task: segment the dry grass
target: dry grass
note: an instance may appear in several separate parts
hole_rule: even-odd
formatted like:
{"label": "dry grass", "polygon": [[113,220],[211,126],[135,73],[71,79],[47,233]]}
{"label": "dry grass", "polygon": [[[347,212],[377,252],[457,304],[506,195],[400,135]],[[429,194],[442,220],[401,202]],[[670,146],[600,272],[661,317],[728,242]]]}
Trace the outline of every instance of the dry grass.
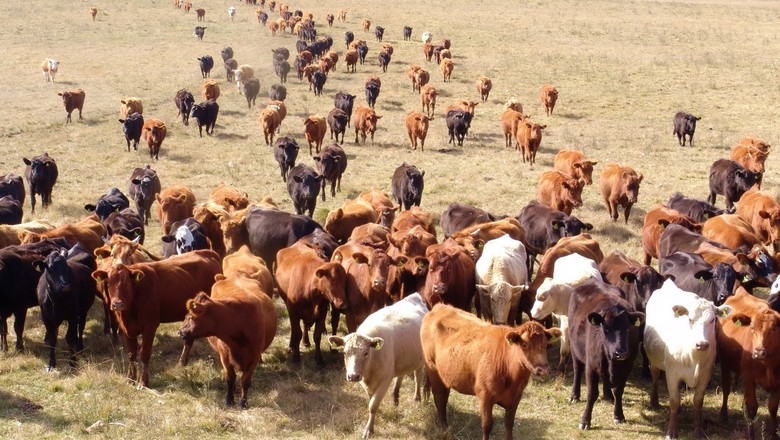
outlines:
{"label": "dry grass", "polygon": [[[775,145],[780,137],[780,66],[779,4],[762,1],[501,1],[463,2],[399,1],[387,3],[346,0],[327,5],[309,0],[291,3],[291,9],[311,10],[323,25],[325,14],[342,7],[349,11],[347,23],[319,29],[320,35],[331,34],[340,53],[346,29],[369,42],[369,57],[356,74],[345,74],[343,61],[329,78],[322,97],[315,97],[291,75],[283,131],[304,143],[301,119],[314,113],[327,114],[336,91],[349,91],[364,103],[362,84],[368,75],[380,74],[383,84],[376,111],[382,115],[375,145],[355,146],[348,131],[345,144],[350,162],[339,196],[318,205],[317,218],[370,186],[388,190],[394,168],[404,160],[426,171],[425,209],[437,213],[453,201],[478,205],[493,212],[515,214],[536,195],[537,177],[550,166],[555,152],[563,148],[579,149],[602,164],[614,161],[633,166],[646,177],[629,225],[610,224],[597,187],[587,187],[579,217],[594,224],[605,253],[617,248],[639,258],[639,232],[644,211],[679,190],[693,196],[706,196],[708,166],[744,136],[753,134]],[[0,4],[4,55],[0,64],[6,110],[0,124],[0,171],[23,173],[22,158],[48,151],[59,162],[60,178],[53,195],[54,206],[35,215],[60,223],[82,217],[82,206],[115,185],[124,190],[132,168],[148,162],[145,151],[127,153],[118,118],[119,99],[136,95],[144,100],[145,115],[163,119],[170,128],[156,167],[164,185],[189,184],[201,200],[222,179],[258,198],[269,193],[287,211],[293,208],[257,121],[259,108],[248,110],[219,65],[211,72],[222,84],[221,110],[214,137],[197,138],[195,126],[181,127],[171,99],[182,86],[196,93],[201,80],[196,58],[208,53],[217,59],[223,46],[232,46],[238,62],[253,65],[261,81],[261,102],[274,82],[270,48],[295,46],[290,34],[274,37],[255,21],[254,8],[240,3],[233,23],[225,11],[232,3],[220,0],[205,5],[207,31],[202,43],[192,36],[196,16],[173,8],[169,0],[146,2],[99,2],[96,23],[87,12],[90,2],[8,0]],[[0,438],[71,438],[87,436],[86,428],[101,420],[108,425],[92,429],[92,438],[357,438],[365,422],[366,400],[359,385],[345,383],[340,355],[326,353],[327,369],[317,370],[308,352],[301,367],[288,364],[286,350],[290,329],[282,305],[280,327],[275,343],[255,376],[248,411],[223,410],[221,370],[205,342],[198,343],[189,368],[174,366],[180,346],[174,325],[162,326],[155,345],[150,390],[137,391],[123,381],[126,363],[123,349],[100,334],[100,312],[94,311],[86,336],[87,348],[81,370],[44,373],[43,331],[36,309],[29,313],[26,337],[29,354],[0,354]],[[656,438],[665,432],[667,412],[647,410],[647,384],[633,377],[625,399],[627,424],[612,425],[610,406],[600,401],[595,409],[592,433],[575,429],[584,404],[567,404],[571,378],[559,376],[530,386],[520,406],[514,435],[525,438]],[[480,424],[475,398],[453,394],[450,411],[451,432],[444,436],[435,428],[433,404],[410,404],[411,384],[406,383],[398,409],[385,401],[376,424],[378,438],[479,438]],[[523,102],[526,112],[547,126],[536,166],[530,169],[514,151],[505,151],[499,124],[503,102],[513,95]],[[432,72],[432,83],[441,91],[436,118],[432,121],[425,152],[410,151],[403,124],[406,112],[420,108],[404,72],[410,63],[422,64]],[[441,110],[457,98],[478,99],[474,82],[481,73],[494,79],[490,101],[480,106],[464,148],[450,147]],[[443,85],[438,67],[424,62],[419,35],[426,30],[451,39],[455,65],[452,82]],[[716,423],[720,394],[715,388],[705,402],[706,429],[711,438],[739,438],[742,434],[741,396],[731,397],[732,423]],[[681,108],[701,117],[693,148],[680,148],[671,134],[673,114]],[[386,28],[385,39],[396,47],[388,74],[379,73],[375,37],[359,29],[363,16]],[[85,119],[67,127],[58,91],[78,87],[86,90]],[[547,82],[557,85],[560,95],[554,116],[547,118],[538,100],[538,89]],[[56,85],[44,84],[38,65],[47,56],[62,61]],[[774,193],[777,183],[778,155],[769,156],[765,187]],[[686,438],[692,433],[691,395],[686,398],[681,431]],[[149,247],[159,251],[160,225],[154,220],[147,233]],[[412,42],[402,42],[401,29],[408,24],[414,28]],[[504,434],[498,409],[494,438]]]}

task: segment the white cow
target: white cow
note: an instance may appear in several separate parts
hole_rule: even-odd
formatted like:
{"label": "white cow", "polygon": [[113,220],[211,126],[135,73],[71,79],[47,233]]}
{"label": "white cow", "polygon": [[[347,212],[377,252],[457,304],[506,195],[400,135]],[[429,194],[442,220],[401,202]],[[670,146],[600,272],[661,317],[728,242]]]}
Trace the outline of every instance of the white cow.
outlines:
{"label": "white cow", "polygon": [[558,369],[562,371],[567,363],[566,360],[570,353],[568,329],[568,318],[569,300],[574,287],[591,278],[603,281],[601,274],[595,261],[575,253],[560,258],[555,261],[553,271],[553,278],[546,278],[542,284],[537,290],[535,301],[531,311],[532,319],[545,319],[552,313],[557,317],[562,334],[561,339],[559,364]]}
{"label": "white cow", "polygon": [[680,382],[684,381],[688,387],[694,389],[694,431],[697,438],[703,435],[701,410],[705,391],[711,374],[716,354],[716,318],[726,318],[732,311],[731,306],[725,305],[716,308],[713,303],[693,293],[684,291],[677,287],[672,280],[668,280],[650,296],[646,309],[646,319],[643,344],[649,360],[653,382],[650,400],[651,406],[658,406],[657,384],[661,370],[665,370],[670,406],[670,416],[667,438],[676,438],[678,433],[677,418],[680,405]]}
{"label": "white cow", "polygon": [[423,43],[430,43],[432,40],[432,36],[433,36],[431,32],[426,31],[422,33],[421,39]]}
{"label": "white cow", "polygon": [[329,344],[344,348],[347,380],[351,382],[360,381],[369,397],[369,418],[361,438],[366,439],[372,434],[377,411],[394,378],[396,379],[393,392],[394,402],[398,406],[398,397],[403,376],[411,374],[415,375],[415,400],[420,401],[420,388],[422,384],[424,364],[421,341],[419,336],[423,317],[428,311],[426,304],[420,295],[416,293],[400,301],[377,311],[368,316],[355,332],[342,337],[329,336]]}
{"label": "white cow", "polygon": [[41,66],[44,78],[46,82],[54,82],[55,76],[58,71],[58,67],[59,63],[58,61],[54,59],[49,58],[44,60]]}
{"label": "white cow", "polygon": [[233,21],[236,12],[236,8],[232,6],[230,7],[229,7],[227,11],[230,17],[231,21]]}
{"label": "white cow", "polygon": [[494,324],[506,324],[515,318],[521,293],[528,289],[527,254],[523,244],[507,235],[489,241],[483,246],[482,254],[476,264],[475,270],[478,306],[477,310],[483,319],[489,320]]}

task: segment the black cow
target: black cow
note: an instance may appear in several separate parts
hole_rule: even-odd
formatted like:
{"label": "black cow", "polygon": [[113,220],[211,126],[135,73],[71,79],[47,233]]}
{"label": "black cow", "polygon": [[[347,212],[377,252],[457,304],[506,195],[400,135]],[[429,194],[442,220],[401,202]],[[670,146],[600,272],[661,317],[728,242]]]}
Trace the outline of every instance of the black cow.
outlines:
{"label": "black cow", "polygon": [[368,48],[366,44],[361,44],[356,47],[358,53],[360,64],[363,65],[368,52]]}
{"label": "black cow", "polygon": [[470,125],[473,116],[468,112],[461,110],[451,110],[446,113],[445,118],[449,133],[450,138],[448,143],[455,143],[456,136],[458,146],[463,146],[463,141],[470,127]]}
{"label": "black cow", "polygon": [[303,40],[299,40],[297,41],[296,42],[296,50],[299,54],[304,51],[307,51],[309,46],[307,42]]}
{"label": "black cow", "polygon": [[232,48],[228,46],[227,46],[222,49],[220,54],[224,62],[226,62],[234,57],[234,52]]}
{"label": "black cow", "polygon": [[378,58],[379,64],[382,69],[383,72],[387,72],[387,68],[391,61],[391,55],[386,51],[382,51],[378,56]]}
{"label": "black cow", "polygon": [[445,239],[454,233],[472,225],[495,221],[506,216],[496,216],[476,207],[459,203],[450,203],[442,213],[440,221]]}
{"label": "black cow", "polygon": [[420,206],[421,200],[424,187],[424,177],[425,171],[420,172],[414,165],[408,165],[405,161],[395,170],[392,179],[392,191],[393,195],[397,200],[400,207],[407,210],[414,206]]}
{"label": "black cow", "polygon": [[299,151],[299,147],[296,141],[290,137],[284,136],[276,139],[277,140],[273,143],[274,153],[274,157],[279,165],[283,182],[287,182],[288,171],[295,166],[296,159]]}
{"label": "black cow", "polygon": [[380,26],[376,26],[375,29],[375,35],[378,42],[382,42],[383,38],[384,31],[385,29],[384,28]]}
{"label": "black cow", "polygon": [[325,83],[328,77],[321,71],[315,71],[312,76],[312,83],[314,88],[314,92],[315,96],[321,95]]}
{"label": "black cow", "polygon": [[354,35],[352,32],[348,31],[346,32],[345,33],[345,40],[347,49],[351,48],[350,47],[350,42],[351,44],[354,40]]}
{"label": "black cow", "polygon": [[288,193],[292,199],[297,215],[303,215],[307,210],[309,218],[313,216],[323,177],[317,173],[314,169],[301,163],[292,168],[288,173],[287,186]]}
{"label": "black cow", "polygon": [[291,69],[290,63],[286,61],[282,61],[278,63],[274,63],[274,69],[275,73],[280,79],[280,83],[287,83],[287,77]]}
{"label": "black cow", "polygon": [[306,216],[293,214],[275,209],[252,208],[247,214],[244,222],[251,252],[264,259],[268,267],[273,267],[277,252],[281,249],[292,245],[302,237],[322,228],[317,222]]}
{"label": "black cow", "polygon": [[616,424],[625,422],[622,403],[625,386],[639,348],[639,328],[645,321],[644,313],[636,312],[631,304],[620,296],[621,291],[616,287],[591,279],[577,286],[574,290],[570,299],[568,316],[570,320],[569,329],[573,367],[573,383],[570,401],[579,401],[582,375],[586,375],[587,395],[587,403],[579,425],[580,430],[590,429],[593,406],[599,394],[598,385],[599,377],[604,379],[604,392],[606,400],[614,400],[613,418]]}
{"label": "black cow", "polygon": [[296,56],[295,60],[293,65],[296,71],[297,76],[300,81],[304,80],[303,79],[304,74],[304,70],[308,64],[306,60],[306,59],[299,57],[301,56]]}
{"label": "black cow", "polygon": [[210,249],[210,243],[206,235],[206,231],[200,223],[192,217],[186,219],[177,221],[172,224],[170,229],[171,233],[160,237],[163,244],[162,249],[164,258],[168,258],[174,255],[179,255],[196,250],[201,250]]}
{"label": "black cow", "polygon": [[275,61],[277,60],[280,61],[285,61],[289,59],[290,53],[288,49],[283,47],[278,47],[280,48],[273,49],[271,50],[273,54],[272,56]]}
{"label": "black cow", "polygon": [[331,195],[335,198],[336,188],[341,192],[340,185],[341,178],[346,169],[348,163],[346,154],[342,148],[337,144],[333,144],[329,146],[323,147],[319,155],[312,158],[317,162],[318,171],[323,178],[321,182],[321,195],[322,201],[326,200],[325,190],[326,182],[330,182],[331,186]]}
{"label": "black cow", "polygon": [[35,194],[41,195],[41,202],[44,208],[48,207],[52,202],[51,196],[53,187],[56,183],[58,175],[58,169],[55,160],[49,156],[48,152],[44,152],[43,154],[33,157],[32,160],[23,157],[23,162],[26,164],[25,177],[28,183],[29,192],[31,197],[31,212],[35,213]]}
{"label": "black cow", "polygon": [[256,78],[251,78],[246,81],[242,81],[240,85],[240,93],[246,97],[248,108],[252,109],[251,108],[254,103],[255,105],[256,98],[259,93],[260,89],[260,81]]}
{"label": "black cow", "polygon": [[100,222],[104,222],[112,212],[119,211],[129,207],[129,199],[117,188],[112,188],[107,193],[100,196],[95,204],[85,204],[84,209],[90,212],[94,211],[98,217]]}
{"label": "black cow", "polygon": [[269,96],[270,100],[275,101],[285,101],[287,93],[286,87],[280,84],[275,84],[271,86],[269,92]]}
{"label": "black cow", "polygon": [[[339,108],[333,108],[328,115],[328,122],[330,129],[331,139],[334,139],[334,133],[335,135],[335,141],[343,145],[343,141],[346,128],[349,124],[349,115]],[[341,141],[339,141],[339,134],[341,134]]]}
{"label": "black cow", "polygon": [[43,259],[33,262],[33,266],[41,275],[37,284],[37,298],[41,313],[41,319],[46,329],[44,342],[49,349],[48,371],[54,370],[56,363],[55,351],[59,326],[66,321],[68,326],[65,338],[69,352],[69,364],[71,368],[76,368],[76,353],[83,351],[83,337],[88,311],[98,294],[95,281],[90,274],[97,269],[94,256],[77,245],[68,250],[53,251]]}
{"label": "black cow", "polygon": [[404,41],[408,41],[411,39],[412,29],[410,26],[404,26],[403,31],[403,35]]}
{"label": "black cow", "polygon": [[198,58],[199,64],[202,75],[203,78],[210,77],[210,72],[214,65],[214,61],[212,57],[207,55]]}
{"label": "black cow", "polygon": [[728,159],[719,159],[711,165],[709,177],[709,183],[710,193],[707,201],[713,205],[715,205],[717,194],[725,196],[725,203],[728,210],[734,209],[734,202],[739,200],[743,194],[751,188],[755,183],[756,177],[755,173],[742,167],[739,163]]}
{"label": "black cow", "polygon": [[702,117],[696,117],[689,113],[681,111],[675,114],[673,122],[674,126],[673,134],[677,135],[680,146],[684,146],[686,141],[685,137],[688,136],[690,146],[693,146],[693,138],[696,127],[696,124]]}
{"label": "black cow", "polygon": [[219,111],[219,105],[213,98],[193,106],[191,114],[196,119],[198,126],[201,139],[204,125],[205,127],[207,135],[212,135],[216,122]]}
{"label": "black cow", "polygon": [[264,12],[260,12],[259,16],[258,17],[259,22],[264,26],[266,26],[267,21],[268,17],[268,14]]}
{"label": "black cow", "polygon": [[0,197],[0,225],[13,225],[21,223],[23,216],[23,210],[22,203],[11,196]]}
{"label": "black cow", "polygon": [[736,281],[744,275],[737,273],[732,266],[726,263],[721,263],[714,267],[706,262],[699,254],[681,252],[677,252],[659,259],[659,265],[660,273],[665,277],[670,277],[677,286],[682,290],[694,293],[701,297],[713,302],[717,306],[722,305],[728,297],[733,295]]}
{"label": "black cow", "polygon": [[176,94],[174,98],[174,102],[178,110],[177,116],[181,115],[183,125],[187,126],[189,123],[189,117],[195,101],[193,95],[185,89],[180,89]]}
{"label": "black cow", "polygon": [[0,250],[0,349],[8,352],[7,334],[8,336],[7,317],[14,315],[14,330],[17,338],[16,343],[17,352],[24,350],[23,337],[27,309],[38,305],[36,289],[41,273],[34,269],[32,262],[43,259],[53,251],[58,251],[63,247],[68,248],[72,245],[63,238],[45,239],[36,243],[6,247]]}
{"label": "black cow", "polygon": [[129,196],[136,203],[136,212],[144,218],[144,224],[148,226],[148,221],[151,215],[151,206],[156,199],[156,195],[161,192],[161,186],[160,181],[155,170],[151,169],[151,165],[147,164],[142,168],[135,168],[131,175],[128,191]]}
{"label": "black cow", "polygon": [[374,79],[371,79],[366,82],[365,86],[365,90],[366,100],[369,107],[374,108],[381,89],[381,84]]}
{"label": "black cow", "polygon": [[675,210],[692,218],[699,223],[703,223],[710,218],[727,213],[734,213],[721,209],[719,209],[707,202],[702,200],[687,197],[678,191],[668,200],[667,207]]}
{"label": "black cow", "polygon": [[351,95],[348,93],[342,91],[337,93],[334,97],[334,107],[341,110],[345,112],[347,116],[347,122],[346,126],[350,127],[351,116],[352,114],[354,102],[356,95]]}
{"label": "black cow", "polygon": [[333,254],[339,244],[335,237],[321,229],[315,229],[312,233],[300,238],[299,241],[316,250],[322,259],[329,262]]}
{"label": "black cow", "polygon": [[229,82],[233,82],[235,79],[235,72],[238,68],[238,64],[237,60],[231,58],[225,61],[224,65],[226,73],[226,80]]}
{"label": "black cow", "polygon": [[194,35],[198,37],[198,39],[202,41],[203,37],[204,36],[206,27],[196,26],[193,35]]}
{"label": "black cow", "polygon": [[142,132],[144,121],[142,114],[135,112],[129,115],[128,115],[126,119],[119,119],[118,121],[123,124],[123,131],[127,144],[127,151],[130,152],[130,144],[133,140],[133,149],[137,151],[138,143],[139,143]]}
{"label": "black cow", "polygon": [[593,225],[589,223],[584,223],[574,216],[570,216],[537,201],[531,201],[527,206],[523,208],[516,218],[524,229],[525,233],[524,243],[528,257],[528,263],[529,273],[532,273],[536,255],[542,255],[562,238],[578,235],[584,231],[589,231],[593,229]]}
{"label": "black cow", "polygon": [[103,223],[107,231],[109,237],[116,234],[123,236],[131,240],[138,238],[140,244],[143,244],[145,236],[144,221],[141,216],[130,208],[126,208],[119,211],[112,212]]}
{"label": "black cow", "polygon": [[25,199],[26,194],[22,177],[9,172],[7,175],[0,177],[0,197],[10,196],[17,200],[23,204]]}

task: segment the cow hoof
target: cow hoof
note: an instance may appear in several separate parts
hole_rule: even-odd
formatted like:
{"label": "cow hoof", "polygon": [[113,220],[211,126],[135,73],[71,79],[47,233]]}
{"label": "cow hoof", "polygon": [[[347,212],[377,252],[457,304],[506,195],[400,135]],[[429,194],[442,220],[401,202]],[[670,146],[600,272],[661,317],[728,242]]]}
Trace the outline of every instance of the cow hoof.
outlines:
{"label": "cow hoof", "polygon": [[570,396],[569,403],[571,404],[576,403],[580,401],[580,399],[581,398],[572,396],[571,398]]}
{"label": "cow hoof", "polygon": [[582,430],[589,430],[590,428],[590,424],[588,423],[589,424],[580,423],[579,425],[579,429]]}
{"label": "cow hoof", "polygon": [[615,424],[623,424],[625,422],[625,418],[614,418],[614,420],[613,420]]}

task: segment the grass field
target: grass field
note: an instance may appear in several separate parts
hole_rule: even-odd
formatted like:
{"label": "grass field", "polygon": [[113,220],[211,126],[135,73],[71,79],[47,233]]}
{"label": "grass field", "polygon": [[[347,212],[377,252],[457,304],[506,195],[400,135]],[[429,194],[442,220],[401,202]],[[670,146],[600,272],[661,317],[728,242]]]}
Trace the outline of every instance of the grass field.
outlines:
{"label": "grass field", "polygon": [[[342,89],[358,96],[357,104],[364,104],[363,82],[370,75],[381,75],[382,89],[376,109],[381,118],[374,145],[355,145],[348,130],[344,145],[350,161],[338,196],[318,204],[317,219],[369,187],[389,191],[392,172],[404,160],[427,172],[422,208],[437,214],[455,200],[513,216],[535,196],[537,180],[559,149],[579,149],[602,166],[615,160],[644,174],[639,200],[628,224],[610,222],[597,185],[586,188],[577,216],[595,225],[594,234],[606,254],[617,248],[638,259],[641,255],[639,236],[644,212],[677,191],[703,199],[708,193],[708,168],[744,136],[756,136],[776,145],[780,134],[780,3],[769,1],[599,1],[595,0],[443,2],[426,1],[305,1],[290,2],[290,8],[313,12],[321,35],[332,35],[335,49],[343,54],[345,30],[369,42],[367,63],[348,75],[342,60],[317,98],[291,74],[288,86],[288,114],[281,131],[298,139],[303,163],[315,165],[305,151],[301,118],[332,109],[332,96]],[[220,112],[214,136],[200,139],[195,126],[183,127],[177,119],[172,96],[182,87],[196,94],[201,81],[197,58],[208,53],[218,61],[221,48],[231,46],[239,63],[253,66],[261,82],[261,109],[274,82],[270,49],[283,46],[294,52],[295,38],[289,34],[273,36],[255,20],[255,7],[219,0],[193,3],[207,10],[203,42],[192,36],[196,16],[174,8],[170,0],[73,2],[7,0],[0,3],[2,56],[0,66],[6,110],[0,121],[0,172],[24,173],[22,158],[48,151],[58,162],[61,176],[53,192],[53,206],[24,219],[48,219],[58,224],[81,219],[84,206],[115,185],[124,191],[132,169],[149,162],[145,148],[128,154],[117,118],[120,98],[136,95],[144,100],[144,115],[165,120],[169,131],[155,167],[164,187],[177,183],[189,185],[201,201],[220,180],[247,191],[254,200],[270,194],[285,211],[294,209],[257,121],[260,108],[248,109],[219,64],[211,73],[221,83]],[[78,372],[67,369],[60,352],[60,369],[47,375],[42,326],[36,309],[29,312],[25,341],[29,352],[0,354],[0,438],[357,438],[365,425],[367,401],[361,386],[345,382],[342,355],[325,351],[328,367],[317,370],[311,353],[304,351],[302,366],[291,365],[286,354],[290,328],[282,302],[276,301],[281,320],[277,338],[254,377],[248,411],[224,410],[221,366],[205,341],[197,342],[188,368],[174,366],[181,346],[173,323],[158,330],[151,366],[151,389],[137,390],[124,381],[127,364],[123,344],[114,346],[101,332],[102,311],[94,307],[85,337],[86,350]],[[613,425],[610,404],[597,402],[591,432],[576,430],[585,403],[569,405],[570,374],[531,384],[519,406],[515,438],[655,439],[666,432],[667,409],[647,410],[648,384],[633,376],[625,396],[626,424]],[[433,403],[413,404],[411,379],[406,381],[398,408],[386,401],[377,417],[376,438],[480,438],[480,422],[476,399],[452,393],[447,435],[436,428]],[[500,123],[504,101],[516,96],[533,119],[547,125],[535,168],[523,163],[516,152],[505,148]],[[403,120],[407,112],[421,106],[404,72],[411,62],[428,68],[440,95],[424,151],[410,151]],[[463,148],[450,146],[442,110],[455,99],[479,99],[473,83],[481,73],[492,78],[494,86],[489,102],[480,104]],[[705,428],[710,438],[742,438],[741,393],[731,395],[731,423],[719,424],[720,388],[714,385],[705,402]],[[451,38],[455,68],[451,83],[443,83],[437,66],[425,62],[419,36],[427,29],[435,39]],[[385,39],[396,47],[390,68],[382,75],[376,59],[378,42],[359,28],[363,17],[386,28]],[[680,109],[701,116],[693,147],[680,148],[672,134],[672,116]],[[86,90],[85,119],[67,126],[58,92],[77,87]],[[561,93],[553,117],[546,117],[538,99],[539,88],[545,84],[556,84]],[[46,56],[62,61],[55,85],[44,83],[39,66]],[[778,156],[770,154],[763,188],[776,194]],[[681,430],[683,438],[692,436],[691,394],[685,397]],[[159,253],[160,224],[154,219],[147,230],[147,247]],[[347,9],[347,21],[326,29],[325,14]],[[503,436],[503,410],[496,409],[495,438]],[[414,27],[412,42],[401,40],[404,24]],[[239,9],[233,23],[225,12],[231,4]],[[100,10],[94,23],[86,10],[93,4]],[[557,364],[556,346],[550,350],[550,363]]]}

